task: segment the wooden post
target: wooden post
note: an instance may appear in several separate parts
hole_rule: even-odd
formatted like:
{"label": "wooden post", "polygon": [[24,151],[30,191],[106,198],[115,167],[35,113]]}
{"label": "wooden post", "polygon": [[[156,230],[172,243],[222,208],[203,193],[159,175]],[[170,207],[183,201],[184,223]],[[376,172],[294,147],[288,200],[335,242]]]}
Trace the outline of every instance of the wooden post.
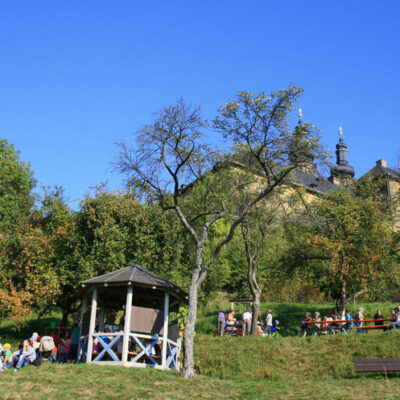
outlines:
{"label": "wooden post", "polygon": [[82,348],[81,347],[81,339],[82,333],[83,319],[85,312],[86,314],[87,308],[87,295],[85,294],[83,298],[82,305],[80,322],[79,333],[79,340],[77,358],[77,362],[79,363],[80,361]]}
{"label": "wooden post", "polygon": [[169,314],[169,292],[165,292],[164,309],[164,319],[163,332],[162,353],[162,367],[166,367],[167,344],[168,334]]}
{"label": "wooden post", "polygon": [[96,286],[93,291],[92,300],[91,310],[90,321],[88,337],[87,356],[87,363],[91,363],[92,359],[93,345],[93,335],[95,330],[96,316],[97,305],[98,295],[98,290]]}
{"label": "wooden post", "polygon": [[103,307],[100,311],[99,318],[99,332],[104,332],[104,323],[105,311]]}
{"label": "wooden post", "polygon": [[130,337],[131,316],[132,302],[132,298],[133,288],[132,286],[128,286],[127,290],[127,294],[125,310],[125,320],[123,336],[122,362],[126,364],[128,360],[128,348]]}

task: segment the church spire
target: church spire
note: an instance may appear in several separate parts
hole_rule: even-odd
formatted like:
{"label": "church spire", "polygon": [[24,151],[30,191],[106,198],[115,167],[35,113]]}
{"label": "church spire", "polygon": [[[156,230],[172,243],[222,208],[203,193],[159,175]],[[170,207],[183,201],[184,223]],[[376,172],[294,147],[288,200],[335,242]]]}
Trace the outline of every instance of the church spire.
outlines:
{"label": "church spire", "polygon": [[292,164],[296,165],[296,167],[304,172],[311,174],[315,174],[316,167],[314,163],[314,155],[313,151],[308,142],[309,128],[308,124],[302,121],[303,113],[300,107],[298,111],[299,120],[297,126],[295,127],[290,146],[290,150],[289,157]]}
{"label": "church spire", "polygon": [[331,168],[331,180],[336,184],[345,184],[349,182],[354,176],[355,172],[353,167],[348,164],[348,153],[347,146],[343,140],[343,131],[342,127],[339,127],[339,142],[336,146],[336,154],[337,160],[335,166]]}

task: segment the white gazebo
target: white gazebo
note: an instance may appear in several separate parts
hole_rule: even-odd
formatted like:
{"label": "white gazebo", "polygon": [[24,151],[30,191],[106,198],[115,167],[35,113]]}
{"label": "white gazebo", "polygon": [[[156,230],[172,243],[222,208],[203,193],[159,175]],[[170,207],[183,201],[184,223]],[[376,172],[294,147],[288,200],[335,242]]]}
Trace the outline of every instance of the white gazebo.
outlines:
{"label": "white gazebo", "polygon": [[[178,310],[179,306],[186,301],[186,293],[172,283],[137,265],[133,265],[83,282],[79,288],[82,295],[82,308],[80,334],[79,361],[92,364],[149,367],[163,369],[179,369],[181,342],[178,326],[169,324],[169,318],[170,312]],[[107,321],[110,315],[114,318],[118,310],[124,314],[122,326],[113,325],[115,321]],[[88,300],[91,296],[91,302],[90,311],[88,307]]]}

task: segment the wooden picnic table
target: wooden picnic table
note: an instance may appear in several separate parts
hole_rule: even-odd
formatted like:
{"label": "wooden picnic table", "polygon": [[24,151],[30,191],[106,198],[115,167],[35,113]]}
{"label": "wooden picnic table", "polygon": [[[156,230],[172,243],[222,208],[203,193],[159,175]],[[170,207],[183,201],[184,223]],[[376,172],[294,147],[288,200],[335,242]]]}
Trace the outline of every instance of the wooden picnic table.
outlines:
{"label": "wooden picnic table", "polygon": [[[224,330],[224,335],[239,336],[241,336],[242,335],[243,325],[241,321],[239,321],[234,324],[230,325],[228,325]],[[259,325],[262,329],[264,326],[262,322],[258,322],[257,325],[258,327]],[[213,334],[214,337],[218,336],[218,332],[216,329]]]}

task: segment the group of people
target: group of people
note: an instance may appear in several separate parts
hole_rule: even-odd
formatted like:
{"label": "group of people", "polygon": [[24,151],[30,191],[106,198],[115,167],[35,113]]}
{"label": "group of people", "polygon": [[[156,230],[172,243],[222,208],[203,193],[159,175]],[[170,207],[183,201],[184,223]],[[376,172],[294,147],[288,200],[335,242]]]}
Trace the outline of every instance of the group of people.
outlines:
{"label": "group of people", "polygon": [[[366,331],[365,324],[364,308],[361,307],[353,318],[349,311],[345,310],[343,315],[337,315],[334,310],[329,316],[321,317],[320,312],[315,311],[313,318],[310,312],[307,312],[298,332],[298,336],[317,335],[319,332],[325,335],[329,333],[335,334],[339,332],[347,334],[348,330],[355,327],[357,333],[363,333]],[[252,325],[252,314],[249,309],[243,313],[239,322],[235,318],[235,311],[231,309],[227,312],[223,311],[219,311],[217,319],[217,335],[222,336],[226,330],[231,330],[236,331],[241,327],[241,335],[244,336],[250,333]],[[400,306],[391,310],[391,315],[387,320],[379,309],[373,317],[374,326],[385,331],[391,327],[394,329],[400,329]],[[271,308],[269,309],[263,323],[257,321],[257,334],[270,337],[279,335],[279,320],[273,320]]]}
{"label": "group of people", "polygon": [[[344,316],[337,315],[334,310],[329,317],[325,315],[321,320],[321,314],[317,310],[312,318],[310,311],[306,313],[305,318],[302,322],[298,334],[304,337],[310,334],[316,335],[320,331],[325,335],[329,333],[335,334],[341,332],[347,335],[347,331],[355,326],[358,333],[363,333],[367,330],[364,328],[365,324],[364,308],[360,307],[354,318],[352,316],[348,310],[344,310]],[[393,329],[397,329],[400,324],[400,305],[399,307],[391,310],[391,315],[390,320],[394,322],[390,324],[385,324],[385,318],[383,315],[381,310],[378,310],[374,316],[373,321],[375,326],[384,330],[390,329],[387,325],[391,325]]]}
{"label": "group of people", "polygon": [[[241,317],[241,321],[237,321],[234,316],[235,312],[232,308],[227,312],[223,311],[219,311],[217,318],[217,333],[219,336],[223,336],[225,330],[237,330],[237,326],[241,324],[241,335],[244,336],[250,333],[253,321],[252,314],[250,310],[246,310]],[[257,322],[257,334],[263,336],[278,336],[280,328],[278,319],[273,322],[272,314],[272,310],[269,309],[265,319],[265,331],[262,327],[263,323]]]}
{"label": "group of people", "polygon": [[5,370],[14,367],[14,371],[17,371],[24,366],[34,364],[37,358],[36,351],[32,344],[31,340],[23,340],[20,344],[18,350],[13,352],[11,350],[11,346],[8,342],[2,346],[0,345],[1,356],[0,357],[0,370]]}
{"label": "group of people", "polygon": [[79,326],[79,321],[74,320],[74,323],[70,331],[61,327],[53,329],[49,336],[40,337],[38,333],[34,332],[30,338],[22,340],[19,344],[17,349],[13,353],[10,343],[0,344],[0,370],[4,370],[12,368],[17,372],[22,367],[31,365],[40,366],[44,354],[49,361],[64,363],[69,362],[76,362],[78,354],[79,338],[80,333]]}

